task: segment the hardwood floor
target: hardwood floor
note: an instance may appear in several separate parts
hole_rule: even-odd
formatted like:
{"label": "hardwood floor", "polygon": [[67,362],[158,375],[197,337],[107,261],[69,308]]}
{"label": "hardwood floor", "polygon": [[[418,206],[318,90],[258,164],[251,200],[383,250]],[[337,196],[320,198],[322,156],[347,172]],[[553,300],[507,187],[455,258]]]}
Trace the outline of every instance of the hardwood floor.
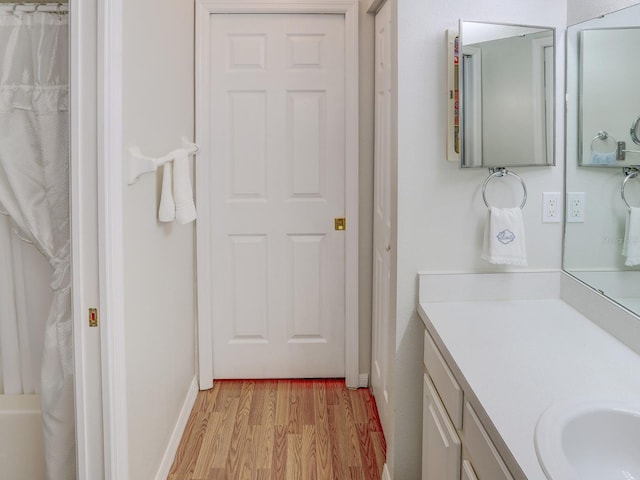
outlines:
{"label": "hardwood floor", "polygon": [[380,480],[385,457],[386,446],[373,397],[368,389],[347,390],[343,380],[294,380],[216,381],[213,389],[199,393],[169,475],[168,480],[365,480]]}

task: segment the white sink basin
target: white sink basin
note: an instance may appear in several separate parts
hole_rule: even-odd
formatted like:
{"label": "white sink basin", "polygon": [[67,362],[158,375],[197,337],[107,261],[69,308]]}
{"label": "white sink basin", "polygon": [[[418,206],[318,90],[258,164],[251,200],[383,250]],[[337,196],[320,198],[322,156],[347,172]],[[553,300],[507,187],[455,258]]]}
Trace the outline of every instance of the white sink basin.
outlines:
{"label": "white sink basin", "polygon": [[555,480],[640,480],[640,400],[636,403],[613,401],[590,400],[565,402],[554,405],[542,414],[536,426],[535,435],[535,445],[538,458],[548,479]]}

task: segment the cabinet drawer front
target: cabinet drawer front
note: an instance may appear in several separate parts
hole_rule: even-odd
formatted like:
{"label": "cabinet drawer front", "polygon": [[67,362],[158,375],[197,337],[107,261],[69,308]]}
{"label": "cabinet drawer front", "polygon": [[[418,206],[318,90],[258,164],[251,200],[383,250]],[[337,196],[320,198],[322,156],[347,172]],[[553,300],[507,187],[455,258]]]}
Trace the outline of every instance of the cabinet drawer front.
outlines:
{"label": "cabinet drawer front", "polygon": [[456,431],[449,418],[429,377],[425,373],[424,377],[423,404],[423,434],[422,457],[422,480],[460,480],[461,443]]}
{"label": "cabinet drawer front", "polygon": [[473,468],[479,480],[513,480],[513,479],[473,409],[467,401],[464,410],[464,430],[463,434],[465,447],[473,465]]}
{"label": "cabinet drawer front", "polygon": [[462,467],[461,480],[478,480],[478,479],[471,465],[468,460],[464,460],[462,464]]}
{"label": "cabinet drawer front", "polygon": [[462,429],[463,392],[441,354],[427,331],[425,331],[424,342],[424,363],[428,373],[454,425],[458,429]]}

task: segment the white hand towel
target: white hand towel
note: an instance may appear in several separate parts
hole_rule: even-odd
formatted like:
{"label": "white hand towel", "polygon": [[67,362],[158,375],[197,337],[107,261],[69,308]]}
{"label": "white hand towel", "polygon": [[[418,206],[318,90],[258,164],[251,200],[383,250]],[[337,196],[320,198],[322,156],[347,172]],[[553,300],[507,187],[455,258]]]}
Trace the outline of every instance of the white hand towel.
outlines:
{"label": "white hand towel", "polygon": [[624,242],[623,245],[622,253],[626,258],[625,265],[628,266],[640,265],[640,207],[631,207],[628,212],[626,221]]}
{"label": "white hand towel", "polygon": [[519,207],[513,208],[502,208],[490,207],[487,223],[485,227],[485,234],[481,258],[493,264],[502,264],[520,266],[527,266],[527,262],[523,219],[522,215],[522,211]]}
{"label": "white hand towel", "polygon": [[161,191],[161,196],[158,214],[159,220],[162,222],[171,222],[175,219],[176,209],[173,193],[173,185],[172,162],[166,162],[163,166],[163,173]]}
{"label": "white hand towel", "polygon": [[194,221],[197,215],[193,199],[193,193],[190,180],[189,155],[186,150],[180,150],[175,154],[174,161],[174,192],[176,208],[176,221],[181,224],[185,224]]}
{"label": "white hand towel", "polygon": [[595,165],[616,165],[616,152],[603,153],[597,152],[591,152],[591,163]]}

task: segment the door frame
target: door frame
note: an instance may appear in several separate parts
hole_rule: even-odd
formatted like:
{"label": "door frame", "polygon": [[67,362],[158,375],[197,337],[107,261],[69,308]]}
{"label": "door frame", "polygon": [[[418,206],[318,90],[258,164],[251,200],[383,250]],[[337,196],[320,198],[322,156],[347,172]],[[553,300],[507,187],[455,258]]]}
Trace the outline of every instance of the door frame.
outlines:
{"label": "door frame", "polygon": [[101,434],[102,418],[102,404],[94,405],[101,396],[100,371],[100,335],[88,329],[83,314],[89,306],[95,306],[99,300],[97,280],[98,275],[96,261],[89,261],[88,254],[97,255],[96,223],[87,223],[87,214],[97,215],[97,196],[87,190],[86,185],[95,185],[96,149],[97,133],[95,127],[96,112],[94,102],[87,102],[82,99],[92,97],[86,93],[96,89],[96,69],[89,59],[96,54],[97,36],[82,29],[91,28],[95,32],[96,2],[69,1],[69,73],[70,95],[69,181],[71,238],[72,302],[74,354],[74,374],[77,474],[79,479],[89,478],[93,475],[103,479],[104,472],[103,439]]}
{"label": "door frame", "polygon": [[[122,0],[71,0],[69,4],[70,24],[70,82],[71,86],[70,165],[71,228],[75,395],[76,409],[77,473],[79,480],[128,479],[128,453],[124,319],[123,204],[122,129]],[[99,327],[88,326],[88,307],[99,307]]]}
{"label": "door frame", "polygon": [[98,206],[100,309],[103,421],[105,468],[105,479],[129,480],[127,401],[125,344],[124,265],[124,194],[123,121],[123,36],[124,0],[98,0],[98,60],[97,67],[98,159]]}
{"label": "door frame", "polygon": [[212,309],[210,294],[212,283],[210,237],[213,226],[210,221],[210,199],[208,189],[210,150],[206,141],[210,123],[208,86],[211,80],[209,64],[210,60],[210,14],[271,13],[335,14],[344,15],[345,27],[345,214],[349,226],[345,232],[345,377],[348,388],[359,388],[359,382],[358,255],[359,153],[358,44],[358,0],[254,0],[196,0],[196,141],[200,148],[196,179],[196,191],[199,214],[197,225],[197,280],[199,383],[201,390],[211,388],[214,375]]}

